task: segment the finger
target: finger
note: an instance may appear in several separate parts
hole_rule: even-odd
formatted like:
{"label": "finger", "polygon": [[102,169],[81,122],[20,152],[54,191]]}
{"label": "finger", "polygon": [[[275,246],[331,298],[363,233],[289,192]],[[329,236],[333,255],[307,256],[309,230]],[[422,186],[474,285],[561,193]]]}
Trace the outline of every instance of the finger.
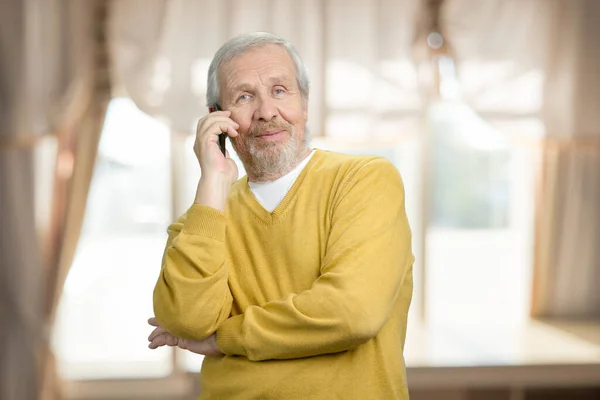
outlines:
{"label": "finger", "polygon": [[152,318],[149,318],[147,322],[148,322],[149,325],[157,327],[159,326],[159,324],[155,317],[150,317]]}
{"label": "finger", "polygon": [[210,132],[210,140],[216,140],[219,134],[223,133],[227,133],[229,135],[234,137],[238,135],[237,129],[239,128],[239,125],[232,120],[226,121],[216,121],[207,128],[206,132]]}
{"label": "finger", "polygon": [[158,327],[154,329],[148,337],[148,340],[151,341],[158,336],[168,333],[169,332],[165,329],[161,327]]}
{"label": "finger", "polygon": [[214,116],[224,115],[228,117],[231,115],[231,111],[227,110],[219,110],[211,112],[207,115]]}
{"label": "finger", "polygon": [[168,332],[165,328],[161,327],[156,327],[151,333],[148,338],[148,341],[151,341],[158,336],[166,334]]}
{"label": "finger", "polygon": [[226,110],[224,111],[216,111],[210,112],[198,120],[197,128],[198,128],[208,121],[212,120],[216,118],[229,118],[231,115],[231,111]]}
{"label": "finger", "polygon": [[166,343],[166,339],[165,335],[161,335],[152,340],[148,346],[151,349],[155,349],[159,347],[164,346]]}
{"label": "finger", "polygon": [[170,334],[167,334],[165,335],[166,339],[166,344],[169,346],[177,346],[178,342],[178,338]]}
{"label": "finger", "polygon": [[235,137],[239,135],[238,131],[236,129],[239,129],[239,124],[236,123],[236,125],[235,130],[233,127],[231,127],[225,132],[231,137]]}
{"label": "finger", "polygon": [[212,125],[216,122],[226,123],[230,123],[235,126],[239,127],[236,122],[229,118],[231,112],[227,112],[226,111],[227,115],[221,114],[225,112],[214,112],[216,113],[210,114],[199,120],[196,131],[197,134],[204,132]]}

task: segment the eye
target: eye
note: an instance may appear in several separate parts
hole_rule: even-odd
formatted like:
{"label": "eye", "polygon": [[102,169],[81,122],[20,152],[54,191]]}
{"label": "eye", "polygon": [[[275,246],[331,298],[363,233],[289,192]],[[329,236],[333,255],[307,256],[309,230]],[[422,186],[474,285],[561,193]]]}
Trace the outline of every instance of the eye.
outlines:
{"label": "eye", "polygon": [[249,94],[245,93],[245,94],[240,95],[237,100],[238,102],[241,101],[245,101],[249,100],[251,96]]}
{"label": "eye", "polygon": [[274,94],[279,96],[285,94],[286,92],[285,88],[281,87],[275,87],[273,91]]}

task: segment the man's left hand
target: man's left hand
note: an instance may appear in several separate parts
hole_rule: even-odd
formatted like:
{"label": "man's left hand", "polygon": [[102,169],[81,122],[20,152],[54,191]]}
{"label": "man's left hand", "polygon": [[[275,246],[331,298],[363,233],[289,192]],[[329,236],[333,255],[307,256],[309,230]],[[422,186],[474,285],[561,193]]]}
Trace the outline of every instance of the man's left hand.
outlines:
{"label": "man's left hand", "polygon": [[148,347],[151,349],[155,349],[166,345],[169,346],[176,346],[182,349],[206,356],[211,356],[222,355],[222,354],[218,347],[215,334],[214,333],[205,339],[198,341],[183,339],[175,336],[170,333],[164,328],[160,326],[156,318],[149,318],[148,323],[155,328],[148,338],[149,343]]}

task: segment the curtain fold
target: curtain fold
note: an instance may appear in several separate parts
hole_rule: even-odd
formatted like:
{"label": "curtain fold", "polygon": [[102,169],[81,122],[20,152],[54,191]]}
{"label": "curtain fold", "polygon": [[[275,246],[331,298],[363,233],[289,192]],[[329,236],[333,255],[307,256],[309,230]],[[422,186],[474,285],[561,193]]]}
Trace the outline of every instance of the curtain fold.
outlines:
{"label": "curtain fold", "polygon": [[[61,286],[71,261],[80,227],[98,139],[110,90],[106,70],[108,62],[103,32],[94,21],[103,23],[102,14],[106,5],[104,1],[48,0],[43,2],[12,0],[0,3],[0,118],[3,122],[0,128],[0,295],[2,351],[0,362],[0,398],[9,400],[45,398],[54,399],[60,395],[49,345],[53,316]],[[55,164],[56,178],[51,190],[52,198],[39,199],[41,194],[36,185],[39,173]],[[46,154],[45,160],[38,160],[39,146],[42,137],[54,137],[59,149],[58,154]],[[50,211],[51,215],[39,218],[40,208]],[[42,161],[55,159],[59,162],[39,165]]]}
{"label": "curtain fold", "polygon": [[536,246],[532,314],[541,317],[577,318],[600,318],[600,292],[596,289],[600,279],[600,218],[597,213],[600,202],[600,140],[592,141],[562,140],[545,143],[542,150],[541,164],[543,168],[540,180],[538,215],[536,225]]}
{"label": "curtain fold", "polygon": [[440,17],[440,26],[456,63],[456,73],[459,80],[462,97],[467,104],[480,114],[488,118],[527,117],[536,118],[542,108],[543,79],[549,48],[554,45],[548,38],[554,28],[552,24],[552,11],[558,4],[553,0],[488,0],[484,1],[470,0],[444,0]]}
{"label": "curtain fold", "polygon": [[600,17],[600,3],[592,0],[576,0],[556,3],[553,16],[553,34],[549,38],[553,45],[548,54],[545,83],[543,115],[548,137],[542,151],[540,182],[536,226],[534,283],[531,312],[533,316],[571,318],[600,318],[600,293],[597,288],[600,283],[600,216],[598,212],[600,201],[600,106],[600,26],[597,22]]}
{"label": "curtain fold", "polygon": [[[108,105],[111,98],[111,87],[106,29],[109,3],[99,0],[88,2],[84,16],[89,24],[85,32],[90,52],[90,78],[87,83],[85,100],[74,118],[63,121],[59,133],[57,164],[52,205],[52,216],[48,238],[47,254],[49,271],[48,276],[45,315],[49,326],[53,325],[60,298],[66,278],[74,258],[82,227],[88,195],[94,169],[98,147]],[[50,350],[46,359],[43,391],[45,400],[60,399],[60,392],[51,388],[56,388],[59,380],[56,370],[55,358]]]}
{"label": "curtain fold", "polygon": [[107,108],[111,97],[111,85],[109,73],[109,61],[105,31],[108,10],[105,2],[96,0],[91,2],[86,14],[89,23],[88,44],[91,50],[91,78],[88,83],[87,94],[84,103],[76,117],[63,122],[58,133],[59,140],[53,204],[49,250],[51,276],[49,280],[46,312],[52,322],[64,281],[74,256],[82,224],[88,192],[94,168],[99,141],[103,126]]}
{"label": "curtain fold", "polygon": [[0,147],[0,336],[2,340],[0,346],[0,398],[8,400],[36,399],[39,380],[37,359],[43,344],[43,320],[40,300],[41,276],[41,264],[35,227],[35,216],[33,177],[33,150],[29,148],[22,149],[16,148]]}

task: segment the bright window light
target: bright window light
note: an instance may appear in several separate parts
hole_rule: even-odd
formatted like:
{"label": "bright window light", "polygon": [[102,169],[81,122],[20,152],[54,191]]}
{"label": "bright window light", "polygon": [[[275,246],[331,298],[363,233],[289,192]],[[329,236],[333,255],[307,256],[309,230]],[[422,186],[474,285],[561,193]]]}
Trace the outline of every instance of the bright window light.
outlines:
{"label": "bright window light", "polygon": [[83,229],[75,258],[65,285],[58,312],[53,339],[53,343],[61,375],[68,379],[92,379],[166,376],[172,370],[171,349],[151,350],[147,348],[147,337],[151,331],[145,320],[152,315],[152,290],[157,278],[166,238],[166,230],[170,217],[170,191],[169,132],[167,127],[139,111],[131,100],[115,99],[110,103],[99,148],[99,152],[88,200]]}

